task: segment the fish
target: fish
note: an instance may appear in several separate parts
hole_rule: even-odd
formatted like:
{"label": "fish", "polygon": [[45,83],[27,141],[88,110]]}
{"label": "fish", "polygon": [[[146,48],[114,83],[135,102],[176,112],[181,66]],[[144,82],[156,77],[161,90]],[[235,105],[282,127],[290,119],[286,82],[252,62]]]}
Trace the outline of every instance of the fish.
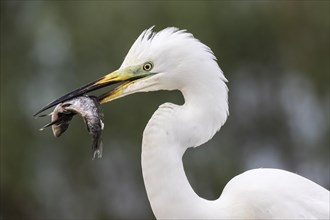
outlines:
{"label": "fish", "polygon": [[[96,156],[101,159],[102,155],[103,148],[102,137],[102,131],[104,128],[103,117],[103,113],[100,107],[100,104],[97,97],[93,96],[83,95],[85,96],[79,96],[75,98],[66,101],[57,105],[52,112],[47,115],[51,116],[51,122],[39,129],[43,130],[48,127],[52,127],[53,134],[55,137],[59,137],[68,129],[70,122],[75,115],[78,115],[83,118],[87,129],[92,138],[92,145],[93,155],[92,159],[94,160]],[[47,116],[45,115],[41,115],[40,117]]]}

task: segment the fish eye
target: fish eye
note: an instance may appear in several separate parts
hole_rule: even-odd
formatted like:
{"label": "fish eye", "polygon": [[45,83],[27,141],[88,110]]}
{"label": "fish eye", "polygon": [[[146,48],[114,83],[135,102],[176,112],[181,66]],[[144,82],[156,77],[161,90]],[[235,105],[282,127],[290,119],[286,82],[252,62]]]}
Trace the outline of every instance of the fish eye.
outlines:
{"label": "fish eye", "polygon": [[148,62],[143,65],[143,70],[145,71],[149,71],[153,68],[153,64],[150,62]]}

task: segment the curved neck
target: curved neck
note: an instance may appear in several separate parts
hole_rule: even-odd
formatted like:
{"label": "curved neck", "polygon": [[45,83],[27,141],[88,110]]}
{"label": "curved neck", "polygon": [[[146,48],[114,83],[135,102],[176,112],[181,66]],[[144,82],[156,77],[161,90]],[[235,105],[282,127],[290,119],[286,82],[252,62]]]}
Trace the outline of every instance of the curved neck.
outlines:
{"label": "curved neck", "polygon": [[182,161],[182,157],[185,151],[179,151],[177,150],[179,146],[165,146],[164,141],[155,141],[164,139],[162,138],[152,138],[154,132],[157,132],[157,129],[150,129],[143,140],[142,153],[142,166],[143,176],[148,197],[153,211],[157,219],[210,219],[215,217],[207,214],[215,212],[211,211],[218,209],[215,202],[206,200],[198,196],[191,187],[185,173]]}
{"label": "curved neck", "polygon": [[[203,203],[207,203],[207,201],[199,197],[192,189],[186,177],[182,162],[182,157],[183,156],[172,150],[175,148],[167,148],[155,143],[151,146],[152,142],[143,145],[142,156],[142,167],[144,180],[149,200],[153,211],[157,219],[174,219],[183,218],[188,219],[205,217],[204,215],[196,213],[196,211],[200,211],[198,207],[206,207]],[[188,212],[190,216],[187,215]]]}
{"label": "curved neck", "polygon": [[142,168],[145,185],[150,203],[155,216],[160,219],[176,218],[195,219],[216,218],[213,216],[208,216],[208,213],[216,213],[211,210],[217,209],[217,213],[221,212],[220,207],[215,205],[217,201],[209,201],[199,197],[191,187],[185,174],[182,159],[184,153],[188,147],[195,147],[209,140],[225,121],[227,116],[227,108],[220,105],[226,105],[227,99],[226,95],[221,97],[226,100],[219,99],[215,94],[223,93],[227,94],[227,88],[223,81],[220,87],[219,85],[218,90],[208,87],[201,88],[193,96],[189,97],[185,91],[182,91],[185,99],[185,104],[181,106],[169,103],[162,104],[151,118],[144,132],[142,147]]}

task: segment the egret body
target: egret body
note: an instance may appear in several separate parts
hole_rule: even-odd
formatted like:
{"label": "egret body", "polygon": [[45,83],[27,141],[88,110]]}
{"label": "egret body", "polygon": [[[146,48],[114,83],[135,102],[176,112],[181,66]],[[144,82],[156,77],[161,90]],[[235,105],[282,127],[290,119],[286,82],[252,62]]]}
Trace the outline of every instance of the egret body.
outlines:
{"label": "egret body", "polygon": [[157,33],[153,32],[151,28],[143,32],[134,43],[119,69],[62,97],[46,106],[43,110],[71,98],[114,83],[124,82],[113,90],[104,94],[99,97],[100,102],[104,103],[137,92],[146,92],[160,90],[180,90],[185,100],[183,105],[168,103],[163,104],[158,108],[149,121],[144,131],[141,154],[143,177],[147,193],[154,215],[160,219],[325,219],[329,219],[329,191],[315,183],[301,176],[280,169],[256,169],[248,171],[233,178],[225,187],[220,197],[213,201],[203,199],[196,194],[190,185],[185,174],[182,158],[186,150],[190,147],[197,147],[210,140],[226,121],[228,114],[228,108],[226,79],[218,65],[211,49],[199,41],[191,34],[176,28],[167,28]]}

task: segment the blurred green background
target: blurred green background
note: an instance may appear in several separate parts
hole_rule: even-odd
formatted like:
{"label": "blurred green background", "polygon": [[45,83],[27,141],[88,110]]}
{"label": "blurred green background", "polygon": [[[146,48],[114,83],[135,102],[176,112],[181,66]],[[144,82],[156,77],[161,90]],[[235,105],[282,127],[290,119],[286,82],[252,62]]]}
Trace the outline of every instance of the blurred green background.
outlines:
{"label": "blurred green background", "polygon": [[288,170],[306,177],[329,189],[330,185],[329,174],[329,1],[12,1],[1,1],[1,190],[1,219],[101,219],[154,218],[144,188],[140,164],[141,142],[142,132],[149,118],[159,105],[167,101],[178,103],[184,102],[179,92],[159,92],[135,95],[103,105],[105,128],[103,137],[104,153],[102,160],[91,161],[91,140],[81,119],[76,116],[67,132],[60,138],[53,138],[51,130],[39,131],[40,127],[48,122],[47,118],[35,120],[32,116],[35,111],[56,98],[119,67],[131,45],[143,30],[153,25],[157,31],[172,25],[186,30],[212,48],[229,82],[230,116],[221,131],[209,142],[198,148],[186,151],[184,163],[188,178],[196,193],[207,199],[217,199],[225,184],[233,177],[249,169],[263,167],[274,167]]}

